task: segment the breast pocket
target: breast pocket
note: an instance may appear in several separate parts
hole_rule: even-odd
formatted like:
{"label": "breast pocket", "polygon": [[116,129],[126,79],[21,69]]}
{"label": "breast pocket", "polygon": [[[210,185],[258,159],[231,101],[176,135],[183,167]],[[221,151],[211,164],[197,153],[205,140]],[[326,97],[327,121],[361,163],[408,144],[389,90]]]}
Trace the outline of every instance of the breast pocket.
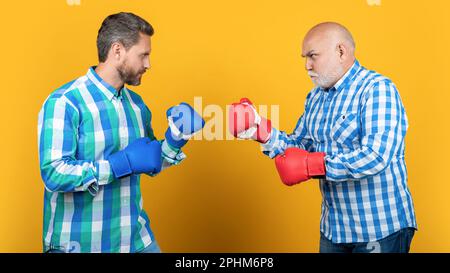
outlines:
{"label": "breast pocket", "polygon": [[356,142],[359,142],[359,124],[356,113],[349,112],[339,115],[334,124],[331,130],[331,138],[338,143],[345,145],[349,147],[353,147]]}

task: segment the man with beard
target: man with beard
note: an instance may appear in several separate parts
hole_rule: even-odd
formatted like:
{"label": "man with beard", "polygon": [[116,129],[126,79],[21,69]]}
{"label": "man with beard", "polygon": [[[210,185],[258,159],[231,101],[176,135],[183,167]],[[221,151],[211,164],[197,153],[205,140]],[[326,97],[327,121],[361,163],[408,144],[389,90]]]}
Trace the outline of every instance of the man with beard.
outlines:
{"label": "man with beard", "polygon": [[180,163],[185,157],[181,149],[192,135],[204,126],[204,120],[186,102],[172,107],[166,113],[169,124],[164,140],[157,141],[151,126],[151,113],[139,95],[127,88],[125,84],[136,86],[140,84],[142,75],[150,68],[149,56],[151,49],[150,38],[154,32],[152,26],[142,18],[131,13],[121,13],[107,16],[98,33],[97,42],[99,66],[89,68],[87,74],[60,87],[47,98],[39,114],[38,131],[41,176],[45,184],[43,242],[44,252],[161,252],[149,224],[149,218],[144,210],[140,186],[140,174],[155,176],[163,169]]}
{"label": "man with beard", "polygon": [[312,178],[319,178],[322,195],[322,211],[320,229],[320,252],[338,252],[342,253],[363,252],[408,252],[412,238],[417,227],[412,199],[407,183],[407,175],[404,154],[405,145],[404,140],[408,125],[406,114],[399,93],[391,80],[373,71],[368,70],[359,64],[355,57],[355,44],[351,34],[345,27],[337,23],[327,22],[315,26],[306,35],[303,42],[302,56],[306,58],[306,70],[316,86],[307,96],[304,113],[299,119],[293,133],[289,134],[272,127],[270,121],[259,116],[250,100],[244,98],[230,107],[230,132],[238,138],[255,140],[262,143],[263,152],[271,158],[275,158],[276,167],[282,180],[286,185],[291,186]]}

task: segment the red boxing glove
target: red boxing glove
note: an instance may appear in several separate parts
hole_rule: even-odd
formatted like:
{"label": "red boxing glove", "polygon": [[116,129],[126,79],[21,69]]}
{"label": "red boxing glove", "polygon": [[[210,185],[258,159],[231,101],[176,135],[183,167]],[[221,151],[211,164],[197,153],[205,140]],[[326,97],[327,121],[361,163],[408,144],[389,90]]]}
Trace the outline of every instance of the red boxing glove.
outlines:
{"label": "red boxing glove", "polygon": [[230,106],[229,115],[229,130],[231,134],[238,138],[243,139],[252,139],[257,141],[261,143],[266,143],[270,138],[272,128],[271,125],[271,121],[266,119],[259,116],[250,100],[246,98],[242,98],[239,103],[234,103]]}
{"label": "red boxing glove", "polygon": [[325,175],[325,165],[324,161],[325,153],[319,152],[315,152],[311,153],[299,148],[289,148],[285,150],[284,154],[276,156],[275,161],[276,167],[283,183],[289,186],[291,186],[310,179],[315,176],[321,176]]}

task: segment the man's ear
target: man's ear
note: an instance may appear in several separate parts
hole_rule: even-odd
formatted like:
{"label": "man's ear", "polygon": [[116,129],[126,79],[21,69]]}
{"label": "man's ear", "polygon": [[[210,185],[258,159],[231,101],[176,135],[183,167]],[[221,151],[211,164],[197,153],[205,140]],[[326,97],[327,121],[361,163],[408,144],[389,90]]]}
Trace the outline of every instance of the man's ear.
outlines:
{"label": "man's ear", "polygon": [[342,61],[340,62],[344,61],[347,56],[348,52],[347,49],[344,44],[339,44],[337,47],[338,52],[340,60]]}
{"label": "man's ear", "polygon": [[119,62],[122,56],[124,51],[124,48],[122,44],[118,42],[116,42],[111,45],[111,51],[110,49],[111,57],[115,60]]}

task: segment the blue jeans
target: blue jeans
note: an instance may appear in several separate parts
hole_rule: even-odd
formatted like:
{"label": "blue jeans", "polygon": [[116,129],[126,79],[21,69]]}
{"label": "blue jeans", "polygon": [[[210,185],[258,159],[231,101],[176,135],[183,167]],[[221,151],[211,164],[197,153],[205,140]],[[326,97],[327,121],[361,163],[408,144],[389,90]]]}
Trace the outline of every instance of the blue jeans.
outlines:
{"label": "blue jeans", "polygon": [[384,238],[377,241],[372,242],[354,243],[334,243],[329,240],[321,233],[320,242],[320,253],[408,253],[409,251],[411,242],[415,232],[415,228],[404,228]]}

